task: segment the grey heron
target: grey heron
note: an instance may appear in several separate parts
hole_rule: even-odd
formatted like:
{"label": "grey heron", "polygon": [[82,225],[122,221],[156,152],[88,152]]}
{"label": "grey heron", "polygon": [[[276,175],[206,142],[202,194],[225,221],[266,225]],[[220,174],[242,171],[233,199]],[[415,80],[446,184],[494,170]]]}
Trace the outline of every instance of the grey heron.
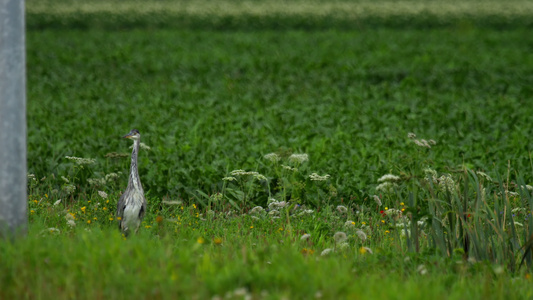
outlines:
{"label": "grey heron", "polygon": [[126,189],[118,201],[117,210],[117,218],[119,221],[119,228],[126,237],[131,231],[137,232],[144,216],[146,212],[147,202],[144,196],[144,193],[138,172],[137,163],[138,154],[140,146],[140,134],[137,129],[133,129],[127,134],[123,138],[133,139],[133,148],[131,158],[131,164],[128,184]]}

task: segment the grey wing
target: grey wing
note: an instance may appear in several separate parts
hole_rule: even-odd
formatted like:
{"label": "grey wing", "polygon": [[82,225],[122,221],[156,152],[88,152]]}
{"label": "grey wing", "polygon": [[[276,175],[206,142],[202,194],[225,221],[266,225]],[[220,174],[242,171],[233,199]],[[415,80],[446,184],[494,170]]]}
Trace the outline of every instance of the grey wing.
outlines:
{"label": "grey wing", "polygon": [[139,219],[141,219],[141,221],[144,217],[146,212],[147,204],[146,197],[145,199],[143,195],[143,199],[141,208],[139,212]]}
{"label": "grey wing", "polygon": [[123,194],[122,194],[118,202],[117,207],[117,211],[116,216],[122,218],[124,213],[125,205],[125,195],[127,193],[125,193]]}

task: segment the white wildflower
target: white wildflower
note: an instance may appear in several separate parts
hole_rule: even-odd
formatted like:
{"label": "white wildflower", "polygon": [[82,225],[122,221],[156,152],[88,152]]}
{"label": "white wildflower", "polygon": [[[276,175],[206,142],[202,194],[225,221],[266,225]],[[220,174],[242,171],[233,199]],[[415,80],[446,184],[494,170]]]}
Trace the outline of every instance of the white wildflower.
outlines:
{"label": "white wildflower", "polygon": [[72,194],[76,189],[76,186],[75,186],[71,184],[69,185],[65,185],[63,188],[64,190],[67,194],[68,195]]}
{"label": "white wildflower", "polygon": [[70,220],[75,220],[75,218],[71,213],[67,213],[65,216],[65,218],[67,221]]}
{"label": "white wildflower", "polygon": [[331,176],[327,174],[323,176],[321,176],[316,173],[312,173],[309,177],[312,181],[325,181]]}
{"label": "white wildflower", "polygon": [[415,139],[416,138],[416,134],[411,132],[409,133],[408,134],[408,138],[411,139]]}
{"label": "white wildflower", "polygon": [[119,174],[115,173],[110,173],[105,175],[105,181],[113,181],[118,179],[119,178]]}
{"label": "white wildflower", "polygon": [[341,213],[345,213],[349,210],[345,207],[346,206],[340,205],[336,207],[336,210],[340,212]]}
{"label": "white wildflower", "polygon": [[529,185],[526,185],[524,186],[527,190],[532,191],[533,190],[533,186]]}
{"label": "white wildflower", "polygon": [[311,235],[309,234],[305,234],[301,236],[300,239],[302,241],[306,241],[310,239]]}
{"label": "white wildflower", "polygon": [[513,209],[512,208],[512,212],[513,214],[525,212],[527,210],[524,208],[517,207]]}
{"label": "white wildflower", "polygon": [[351,229],[355,228],[355,222],[350,220],[349,220],[344,223],[344,227],[349,228],[347,229]]}
{"label": "white wildflower", "polygon": [[278,210],[272,210],[267,213],[271,216],[278,216],[280,214]]}
{"label": "white wildflower", "polygon": [[308,161],[308,154],[291,154],[293,155],[289,156],[289,161],[292,162],[301,164],[302,163],[306,161]]}
{"label": "white wildflower", "polygon": [[180,200],[169,201],[167,200],[163,200],[162,202],[163,204],[172,205],[181,205],[183,202]]}
{"label": "white wildflower", "polygon": [[55,206],[59,205],[60,204],[62,200],[60,199],[56,201],[52,204]]}
{"label": "white wildflower", "polygon": [[516,226],[523,227],[523,224],[515,221],[514,224]]}
{"label": "white wildflower", "polygon": [[372,197],[375,202],[378,206],[381,206],[382,204],[381,199],[378,197],[380,196],[374,195]]}
{"label": "white wildflower", "polygon": [[332,251],[333,253],[333,249],[329,248],[324,249],[321,253],[321,256],[326,256],[330,254]]}
{"label": "white wildflower", "polygon": [[90,184],[88,185],[97,186],[104,186],[106,184],[106,180],[104,178],[96,179],[90,178],[86,181]]}
{"label": "white wildflower", "polygon": [[289,171],[297,172],[298,170],[299,169],[295,168],[285,165],[281,165],[281,167]]}
{"label": "white wildflower", "polygon": [[391,174],[388,174],[384,175],[378,179],[378,183],[385,182],[395,182],[400,181],[401,178],[398,176]]}
{"label": "white wildflower", "polygon": [[69,179],[64,176],[61,176],[61,179],[67,183],[69,183]]}
{"label": "white wildflower", "polygon": [[74,227],[76,226],[76,222],[72,219],[68,219],[70,220],[67,220],[67,225],[70,227]]}
{"label": "white wildflower", "polygon": [[264,211],[263,207],[259,206],[257,206],[255,207],[250,210],[250,214],[258,214],[263,212]]}
{"label": "white wildflower", "polygon": [[431,145],[424,139],[418,140],[414,139],[413,142],[418,146],[427,148],[431,148]]}
{"label": "white wildflower", "polygon": [[104,199],[106,199],[108,196],[106,192],[102,191],[98,191],[98,195]]}
{"label": "white wildflower", "polygon": [[423,275],[427,274],[427,270],[425,266],[421,264],[421,266],[420,264],[417,268],[417,272],[421,274],[422,275]]}
{"label": "white wildflower", "polygon": [[79,165],[83,165],[94,164],[96,161],[96,159],[88,158],[81,158],[77,157],[65,156],[65,158],[73,161]]}
{"label": "white wildflower", "polygon": [[427,142],[431,145],[436,145],[437,143],[435,140],[431,139]]}
{"label": "white wildflower", "polygon": [[223,195],[224,194],[216,192],[218,193],[215,193],[209,196],[210,200],[213,202],[218,202],[222,200],[223,200]]}
{"label": "white wildflower", "polygon": [[451,193],[455,192],[455,183],[453,179],[450,174],[445,174],[438,178],[439,184],[440,189],[443,191],[448,191]]}
{"label": "white wildflower", "polygon": [[260,174],[255,174],[257,175],[253,175],[254,179],[256,179],[260,181],[266,181],[267,179],[264,175]]}
{"label": "white wildflower", "polygon": [[28,179],[33,181],[37,181],[35,175],[33,174],[28,174],[27,177]]}
{"label": "white wildflower", "polygon": [[365,240],[366,242],[367,237],[365,233],[361,230],[357,230],[356,233],[356,234],[360,240],[364,242]]}
{"label": "white wildflower", "polygon": [[401,216],[402,213],[401,210],[396,209],[392,208],[391,208],[387,210],[386,209],[384,213],[388,216],[396,217]]}
{"label": "white wildflower", "polygon": [[397,185],[393,183],[389,182],[383,182],[376,187],[376,192],[389,193],[390,193],[394,192],[394,188],[398,186]]}
{"label": "white wildflower", "polygon": [[341,242],[338,246],[341,250],[345,250],[349,248],[350,247],[348,243],[346,242]]}
{"label": "white wildflower", "polygon": [[234,177],[230,176],[231,177],[225,177],[221,179],[224,181],[234,181],[238,180]]}
{"label": "white wildflower", "polygon": [[342,232],[336,232],[334,235],[334,239],[336,243],[340,243],[346,240],[347,238],[347,237],[346,233]]}
{"label": "white wildflower", "polygon": [[274,153],[270,153],[265,155],[264,154],[264,158],[272,162],[277,162],[281,160],[281,158],[278,154]]}

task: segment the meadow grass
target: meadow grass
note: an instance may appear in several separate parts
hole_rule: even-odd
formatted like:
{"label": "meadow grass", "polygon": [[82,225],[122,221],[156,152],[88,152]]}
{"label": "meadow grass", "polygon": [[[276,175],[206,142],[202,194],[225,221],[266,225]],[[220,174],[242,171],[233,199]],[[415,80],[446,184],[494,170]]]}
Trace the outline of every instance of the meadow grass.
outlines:
{"label": "meadow grass", "polygon": [[[519,269],[524,244],[533,229],[531,214],[533,170],[529,137],[533,111],[527,100],[532,96],[533,39],[530,33],[531,7],[528,1],[510,1],[504,12],[499,3],[471,1],[450,4],[422,1],[392,3],[385,1],[288,3],[260,1],[190,2],[150,2],[136,7],[136,2],[92,2],[88,5],[67,1],[27,2],[28,120],[28,207],[30,223],[28,237],[0,245],[0,299],[98,299],[103,298],[196,299],[322,299],[408,298],[463,299],[468,298],[531,299],[531,256],[526,256],[526,265]],[[133,128],[140,129],[144,146],[140,151],[139,171],[150,207],[139,234],[125,240],[116,229],[115,205],[128,180],[130,142],[119,138]]]}

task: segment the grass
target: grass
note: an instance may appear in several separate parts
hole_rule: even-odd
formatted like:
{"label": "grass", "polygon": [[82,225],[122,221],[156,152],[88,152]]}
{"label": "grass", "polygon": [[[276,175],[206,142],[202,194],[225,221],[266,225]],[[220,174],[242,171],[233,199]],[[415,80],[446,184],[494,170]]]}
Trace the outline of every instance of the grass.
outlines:
{"label": "grass", "polygon": [[[28,190],[29,236],[0,246],[0,278],[0,298],[19,299],[182,298],[324,299],[409,298],[463,299],[468,298],[531,299],[531,256],[526,256],[526,267],[518,268],[525,244],[533,225],[531,217],[533,170],[529,137],[533,111],[530,105],[533,59],[529,2],[512,1],[504,12],[498,3],[468,1],[456,6],[423,1],[402,2],[397,6],[385,1],[351,3],[338,1],[300,5],[269,1],[247,2],[217,2],[220,8],[203,14],[210,2],[153,2],[129,9],[132,2],[95,2],[87,6],[67,1],[27,2],[28,128]],[[119,138],[133,128],[138,128],[147,147],[140,151],[139,171],[150,207],[139,234],[125,240],[116,229],[115,205],[128,180],[130,142]]]}

